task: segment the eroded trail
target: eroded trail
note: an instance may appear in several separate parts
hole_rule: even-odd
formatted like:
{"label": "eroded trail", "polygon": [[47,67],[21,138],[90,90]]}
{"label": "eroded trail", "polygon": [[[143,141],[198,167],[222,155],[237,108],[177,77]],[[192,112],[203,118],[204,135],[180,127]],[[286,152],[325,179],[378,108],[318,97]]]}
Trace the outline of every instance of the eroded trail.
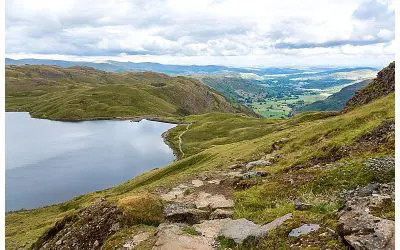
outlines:
{"label": "eroded trail", "polygon": [[182,136],[187,132],[190,127],[192,123],[188,123],[190,124],[187,124],[185,131],[184,131],[178,136],[179,142],[179,150],[181,154],[182,159],[183,158],[185,154],[184,153],[182,149],[182,145],[183,141],[182,140]]}

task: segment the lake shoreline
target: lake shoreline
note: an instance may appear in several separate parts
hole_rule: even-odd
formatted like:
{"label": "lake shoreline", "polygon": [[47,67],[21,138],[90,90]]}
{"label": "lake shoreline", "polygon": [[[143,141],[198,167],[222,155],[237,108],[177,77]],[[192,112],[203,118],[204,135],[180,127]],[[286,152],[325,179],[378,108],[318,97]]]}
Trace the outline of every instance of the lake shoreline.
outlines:
{"label": "lake shoreline", "polygon": [[21,113],[25,112],[29,113],[30,117],[33,118],[38,119],[42,119],[54,121],[73,122],[93,121],[100,120],[115,120],[120,121],[129,120],[133,122],[140,122],[141,120],[145,120],[174,124],[181,124],[182,122],[183,117],[171,117],[149,116],[114,116],[106,117],[108,116],[103,117],[99,116],[94,117],[74,118],[53,118],[41,116],[36,116],[31,113],[32,112],[21,110],[10,110],[6,109],[5,112],[17,112]]}
{"label": "lake shoreline", "polygon": [[[149,167],[143,168],[139,168],[145,170],[144,172],[140,171],[136,173],[136,171],[132,172],[132,177],[126,180],[121,181],[117,182],[111,181],[115,178],[120,178],[115,176],[110,179],[110,186],[106,187],[101,187],[86,191],[78,194],[78,196],[85,195],[95,192],[103,191],[107,189],[112,187],[117,186],[136,177],[137,176],[150,171],[167,166],[171,163],[177,160],[176,152],[174,148],[170,146],[166,137],[167,131],[176,126],[176,123],[159,122],[167,125],[156,125],[161,126],[166,128],[168,130],[164,130],[164,132],[158,133],[157,140],[164,144],[164,146],[169,148],[170,159],[167,163],[154,166],[153,168],[150,163]],[[6,209],[6,213],[22,211],[29,211],[49,206],[57,205],[58,204],[62,204],[67,201],[75,198],[77,196],[72,196],[68,197],[64,200],[57,201],[42,205],[29,207],[29,205],[25,205],[18,207],[11,207]],[[141,121],[146,123],[151,122],[158,122],[158,116],[155,120],[148,117],[142,118],[135,117],[135,122],[130,125],[126,122],[132,119],[127,119],[127,117],[123,117],[116,119],[91,119],[86,121],[91,121],[95,122],[97,120],[99,121],[106,120],[124,121],[125,127],[129,128],[138,126],[142,127],[146,125],[140,125],[136,122],[143,120],[148,120],[146,121]],[[24,117],[30,117],[32,120],[37,118],[30,116],[29,112],[6,112],[10,115],[14,113],[14,116],[20,114],[25,113]],[[82,128],[87,128],[90,124],[84,124],[80,125],[71,123],[71,124],[75,129],[77,125],[78,126],[85,126]],[[114,131],[120,131],[120,138],[125,138],[123,130],[118,129]],[[40,124],[40,120],[47,120],[56,122],[61,120],[44,119],[42,118],[37,120]],[[71,126],[67,124],[69,123],[61,123],[59,124],[65,124],[60,126]],[[157,152],[157,148],[155,148],[150,150],[154,151],[152,152]],[[24,122],[19,126],[24,126],[25,122]],[[61,122],[67,122],[69,121],[63,120]],[[100,163],[93,162],[95,165]],[[11,206],[14,206],[13,203],[10,203]],[[126,171],[122,167],[121,170]],[[145,137],[146,141],[149,138]],[[113,136],[114,139],[118,137]],[[137,137],[131,137],[133,138],[137,139]],[[63,146],[67,144],[62,143]],[[109,122],[104,124],[110,124]],[[60,161],[62,165],[63,161]],[[136,165],[137,163],[132,162]],[[144,133],[139,133],[142,135]]]}

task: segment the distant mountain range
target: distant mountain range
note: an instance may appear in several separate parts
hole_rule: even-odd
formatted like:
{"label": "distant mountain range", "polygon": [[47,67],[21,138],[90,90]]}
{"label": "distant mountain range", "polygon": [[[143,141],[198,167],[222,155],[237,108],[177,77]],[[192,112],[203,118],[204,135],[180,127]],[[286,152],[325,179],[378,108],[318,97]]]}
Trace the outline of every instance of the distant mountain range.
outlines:
{"label": "distant mountain range", "polygon": [[114,72],[121,72],[130,71],[134,72],[143,71],[150,71],[171,74],[185,75],[196,74],[208,74],[231,73],[252,73],[258,75],[298,74],[307,74],[310,72],[330,73],[337,72],[345,72],[364,69],[375,70],[375,68],[367,67],[339,68],[313,67],[300,69],[292,68],[280,68],[276,67],[256,68],[242,68],[212,65],[175,65],[155,63],[145,62],[138,63],[130,62],[120,62],[116,61],[96,62],[72,61],[41,59],[20,59],[18,60],[7,58],[5,60],[6,65],[23,65],[27,64],[34,65],[54,65],[62,67],[83,66],[92,67],[99,70]]}

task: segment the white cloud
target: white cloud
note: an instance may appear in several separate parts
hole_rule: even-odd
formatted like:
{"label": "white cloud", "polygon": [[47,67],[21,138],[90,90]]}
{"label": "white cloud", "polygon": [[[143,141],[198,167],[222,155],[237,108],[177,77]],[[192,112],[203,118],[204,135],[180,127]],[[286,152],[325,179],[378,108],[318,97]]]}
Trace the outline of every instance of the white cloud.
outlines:
{"label": "white cloud", "polygon": [[385,64],[394,58],[394,52],[390,48],[394,39],[394,13],[392,1],[370,0],[306,0],[300,1],[284,0],[266,1],[246,0],[216,0],[189,1],[167,0],[123,0],[113,1],[91,0],[64,0],[56,1],[6,0],[6,56],[20,57],[25,56],[45,56],[54,58],[57,54],[66,58],[75,58],[79,56],[88,60],[97,60],[105,58],[117,60],[155,61],[164,63],[193,64],[265,65],[316,64],[335,64],[339,62],[361,65],[378,65]]}

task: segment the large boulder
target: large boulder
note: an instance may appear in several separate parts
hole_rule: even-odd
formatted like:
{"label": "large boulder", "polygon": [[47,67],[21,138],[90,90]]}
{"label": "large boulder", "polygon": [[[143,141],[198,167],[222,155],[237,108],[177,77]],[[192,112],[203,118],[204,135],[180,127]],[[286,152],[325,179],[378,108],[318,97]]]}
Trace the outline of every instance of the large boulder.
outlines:
{"label": "large boulder", "polygon": [[282,224],[287,220],[292,218],[292,214],[290,213],[278,218],[271,222],[262,226],[254,223],[246,219],[241,219],[233,220],[229,221],[222,226],[219,235],[220,236],[231,239],[238,244],[242,243],[246,240],[252,239],[253,240],[258,240],[261,238],[266,236],[270,230],[272,230],[276,228]]}

